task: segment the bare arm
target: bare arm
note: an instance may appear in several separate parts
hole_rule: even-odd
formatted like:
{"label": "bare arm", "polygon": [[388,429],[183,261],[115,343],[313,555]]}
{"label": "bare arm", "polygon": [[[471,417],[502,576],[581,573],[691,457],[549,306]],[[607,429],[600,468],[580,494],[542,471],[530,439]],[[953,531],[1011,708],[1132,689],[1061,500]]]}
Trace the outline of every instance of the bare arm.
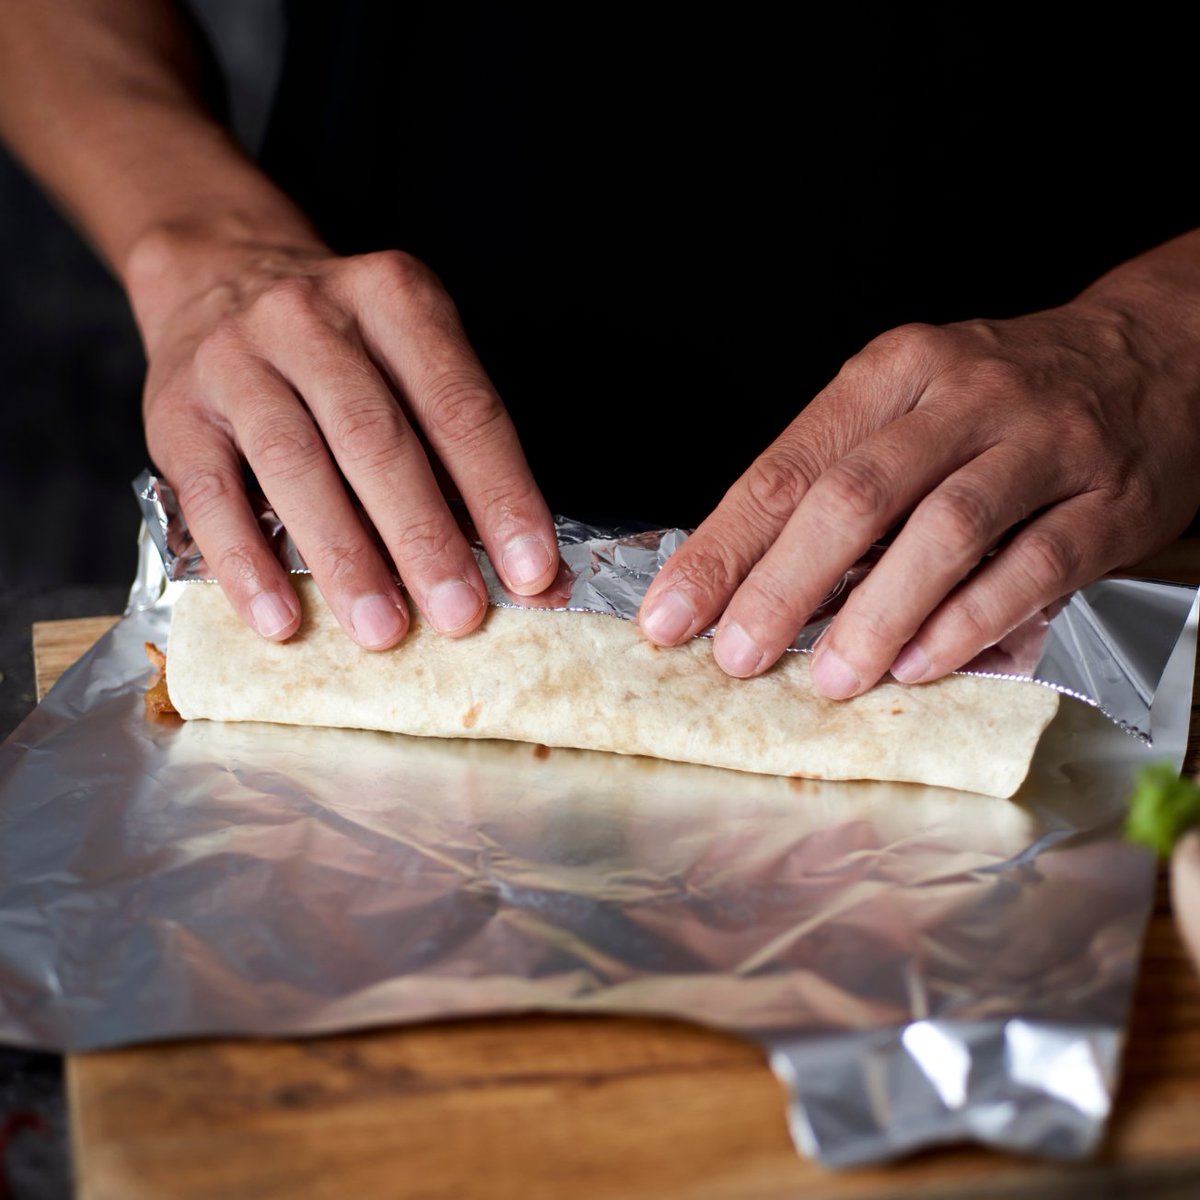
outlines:
{"label": "bare arm", "polygon": [[[465,500],[493,560],[512,591],[530,595],[548,586],[558,563],[552,524],[504,407],[467,342],[452,301],[427,267],[397,250],[340,259],[325,246],[302,212],[248,159],[203,104],[198,58],[185,23],[168,0],[6,0],[0,11],[0,135],[80,226],[127,288],[149,362],[144,409],[149,451],[172,482],[207,560],[243,617],[267,637],[287,637],[298,627],[299,609],[286,577],[257,532],[241,482],[241,460],[248,460],[346,630],[367,648],[384,648],[402,637],[409,621],[392,566],[434,626],[450,634],[468,633],[482,618],[486,599],[479,571],[442,495],[416,432],[419,427]],[[381,556],[338,477],[340,467],[388,552]]]}

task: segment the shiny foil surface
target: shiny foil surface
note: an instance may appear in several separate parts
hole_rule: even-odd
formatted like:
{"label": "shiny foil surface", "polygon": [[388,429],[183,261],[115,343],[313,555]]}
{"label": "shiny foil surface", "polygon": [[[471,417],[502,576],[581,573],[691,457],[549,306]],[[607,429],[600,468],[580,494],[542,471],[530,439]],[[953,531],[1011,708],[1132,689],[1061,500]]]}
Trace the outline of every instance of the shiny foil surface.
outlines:
{"label": "shiny foil surface", "polygon": [[[1081,1156],[1097,1146],[1110,1108],[1155,869],[1149,855],[1124,843],[1119,833],[1132,774],[1144,761],[1183,760],[1197,628],[1195,590],[1140,582],[1093,585],[1081,620],[1093,633],[1059,638],[1079,681],[1137,680],[1153,749],[1087,704],[1064,700],[1015,802],[909,784],[800,781],[519,743],[415,739],[363,731],[147,719],[141,695],[151,676],[142,643],[165,644],[172,602],[186,582],[169,582],[147,537],[127,616],[70,670],[0,750],[0,1038],[23,1045],[75,1051],[179,1036],[310,1034],[447,1016],[535,1010],[664,1013],[736,1031],[762,1045],[790,1093],[789,1122],[798,1148],[828,1164],[868,1163],[960,1138],[1052,1156]],[[593,574],[586,603],[627,606],[626,586],[603,576],[652,574],[665,548],[645,534],[618,546],[578,531],[576,575]]]}

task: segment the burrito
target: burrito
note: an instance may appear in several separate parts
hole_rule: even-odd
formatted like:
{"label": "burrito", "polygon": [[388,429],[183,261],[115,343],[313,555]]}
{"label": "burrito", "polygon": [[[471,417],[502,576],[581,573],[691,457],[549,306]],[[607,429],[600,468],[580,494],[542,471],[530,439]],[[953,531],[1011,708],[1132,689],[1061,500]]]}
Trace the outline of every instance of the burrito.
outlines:
{"label": "burrito", "polygon": [[265,641],[243,624],[216,584],[187,584],[174,608],[165,676],[171,701],[182,718],[356,728],[439,738],[492,738],[645,756],[796,778],[906,781],[1007,797],[1020,788],[1039,737],[1058,709],[1058,693],[1034,682],[955,676],[915,688],[885,682],[851,701],[827,701],[811,685],[808,654],[789,653],[767,674],[748,680],[730,678],[716,665],[706,638],[665,650],[646,641],[632,622],[610,615],[572,611],[492,607],[481,629],[461,639],[445,638],[415,616],[405,641],[388,652],[366,652],[345,635],[308,576],[294,577],[304,616],[298,633],[282,644]]}

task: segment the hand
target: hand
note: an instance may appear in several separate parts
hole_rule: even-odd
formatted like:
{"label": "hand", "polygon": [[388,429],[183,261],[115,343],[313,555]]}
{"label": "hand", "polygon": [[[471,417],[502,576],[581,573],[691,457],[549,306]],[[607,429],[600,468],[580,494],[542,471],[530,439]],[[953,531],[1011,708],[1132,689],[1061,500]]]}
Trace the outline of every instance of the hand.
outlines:
{"label": "hand", "polygon": [[1136,561],[1179,534],[1200,505],[1200,361],[1183,328],[1183,310],[1086,296],[1061,308],[1006,321],[973,321],[942,327],[912,325],[885,333],[856,355],[733,486],[714,512],[668,562],[643,601],[639,621],[646,636],[662,645],[675,645],[718,621],[713,654],[726,673],[743,678],[760,674],[774,663],[842,573],[879,537],[898,527],[896,537],[872,572],[853,592],[813,652],[812,677],[824,695],[841,699],[866,691],[887,671],[906,684],[933,680],[959,667],[1045,606],[1110,569]]}
{"label": "hand", "polygon": [[[552,520],[525,460],[514,427],[466,339],[452,302],[430,270],[399,251],[338,259],[322,247],[196,243],[176,238],[143,250],[135,265],[133,294],[149,357],[144,409],[148,448],[172,486],[205,558],[242,618],[266,638],[285,639],[299,627],[300,609],[285,573],[258,532],[243,486],[242,459],[247,460],[342,626],[364,648],[383,649],[399,641],[410,620],[391,565],[429,622],[444,634],[461,635],[477,627],[486,611],[486,592],[478,567],[434,476],[439,464],[460,492],[492,560],[510,592],[532,596],[551,584],[557,570],[557,548]],[[351,501],[356,495],[387,553],[385,557]]]}

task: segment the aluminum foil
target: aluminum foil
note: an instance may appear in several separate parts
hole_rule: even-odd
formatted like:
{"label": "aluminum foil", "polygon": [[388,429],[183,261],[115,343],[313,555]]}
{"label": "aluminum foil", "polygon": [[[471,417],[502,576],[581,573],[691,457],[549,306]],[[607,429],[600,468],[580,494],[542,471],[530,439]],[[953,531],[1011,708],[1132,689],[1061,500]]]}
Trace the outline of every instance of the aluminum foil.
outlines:
{"label": "aluminum foil", "polygon": [[[1140,580],[1111,580],[1079,591],[1050,613],[1039,613],[956,672],[998,678],[1031,680],[1097,707],[1128,732],[1152,745],[1150,710],[1154,692],[1191,601],[1186,589],[1163,592]],[[562,566],[557,581],[541,598],[515,598],[505,590],[478,540],[474,549],[492,604],[500,607],[529,606],[601,613],[633,621],[653,577],[689,534],[679,529],[626,532],[587,525],[559,516],[556,525]],[[166,577],[171,582],[209,581],[214,578],[192,536],[170,486],[146,470],[133,484],[146,526],[160,554]],[[873,568],[886,547],[875,546],[839,580],[788,648],[796,653],[811,651],[851,590]],[[251,493],[261,533],[282,562],[293,573],[307,572],[303,558],[264,495]],[[1145,622],[1132,639],[1124,635],[1130,605],[1145,612]],[[713,628],[699,636],[712,637]]]}
{"label": "aluminum foil", "polygon": [[[1064,703],[1015,802],[908,784],[797,781],[518,743],[440,742],[363,731],[147,720],[140,695],[150,676],[141,643],[164,641],[179,582],[169,583],[147,536],[127,617],[72,669],[0,750],[0,1037],[24,1045],[76,1051],[178,1036],[306,1034],[456,1015],[536,1010],[666,1013],[737,1031],[761,1044],[790,1094],[790,1126],[799,1149],[829,1164],[865,1163],[962,1137],[1057,1157],[1082,1156],[1098,1144],[1110,1106],[1155,869],[1148,854],[1122,842],[1119,831],[1132,772],[1146,760],[1183,759],[1198,619],[1194,589],[1104,582],[1088,590],[1090,640],[1071,661],[1079,679],[1136,678],[1146,695],[1153,750],[1086,704]],[[578,539],[597,579],[622,555],[639,571],[660,552],[645,536],[618,549]],[[1104,664],[1085,658],[1097,638],[1106,645]]]}

